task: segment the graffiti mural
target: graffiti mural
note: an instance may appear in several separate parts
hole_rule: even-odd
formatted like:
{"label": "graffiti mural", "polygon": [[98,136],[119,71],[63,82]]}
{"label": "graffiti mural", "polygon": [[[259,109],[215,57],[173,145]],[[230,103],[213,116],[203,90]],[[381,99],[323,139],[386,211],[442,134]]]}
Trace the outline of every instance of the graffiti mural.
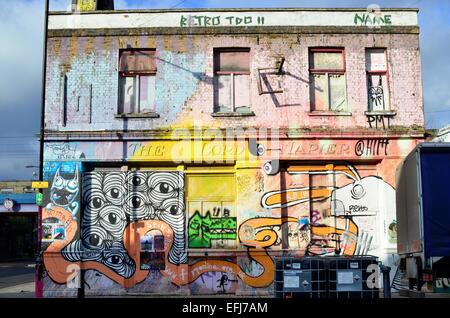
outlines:
{"label": "graffiti mural", "polygon": [[49,163],[46,171],[50,181],[50,192],[47,191],[46,201],[48,210],[53,206],[58,206],[63,208],[70,212],[76,220],[79,210],[79,168],[77,163],[71,163],[59,164],[54,163],[50,164]]}
{"label": "graffiti mural", "polygon": [[[177,171],[88,172],[79,177],[79,168],[72,166],[70,173],[63,167],[55,166],[53,178],[57,183],[68,184],[75,179],[74,173],[82,180],[82,209],[81,220],[68,209],[66,201],[50,200],[43,212],[44,220],[54,220],[60,228],[63,223],[65,232],[49,244],[43,259],[49,276],[54,282],[65,284],[71,275],[66,270],[72,263],[97,272],[104,278],[94,277],[96,282],[108,279],[126,288],[134,288],[138,285],[149,286],[166,280],[176,286],[189,286],[193,294],[212,293],[235,293],[238,279],[251,288],[267,288],[273,283],[274,271],[273,254],[285,246],[304,255],[364,255],[374,250],[376,239],[373,230],[364,219],[377,217],[382,208],[376,194],[381,192],[387,199],[388,204],[392,204],[393,188],[379,177],[369,175],[361,177],[357,169],[351,165],[327,165],[323,166],[293,166],[286,169],[289,176],[306,177],[290,183],[295,186],[263,193],[250,191],[246,194],[260,196],[260,205],[265,211],[309,209],[309,215],[299,214],[292,216],[267,216],[276,214],[257,211],[239,224],[229,208],[211,203],[204,214],[196,210],[186,219],[184,196],[184,173]],[[247,251],[247,257],[241,258],[197,257],[188,261],[187,248],[215,248],[212,242],[221,240],[238,241]],[[312,176],[319,177],[314,183],[305,184]],[[262,182],[268,187],[267,181],[277,177],[267,176]],[[394,232],[395,228],[391,223],[390,229]],[[333,179],[334,183],[324,182]]]}
{"label": "graffiti mural", "polygon": [[236,217],[230,217],[212,218],[209,211],[208,211],[204,217],[201,216],[199,211],[196,211],[189,221],[188,229],[189,243],[189,247],[198,248],[211,248],[211,240],[235,240],[237,236],[236,231]]}
{"label": "graffiti mural", "polygon": [[[337,254],[344,255],[363,255],[369,252],[373,240],[372,229],[365,231],[358,226],[358,220],[362,218],[375,217],[380,210],[378,194],[382,192],[390,207],[395,206],[395,189],[377,176],[368,176],[361,178],[357,170],[351,165],[341,166],[307,166],[288,168],[288,175],[332,175],[334,179],[339,175],[344,177],[348,181],[343,181],[343,185],[339,184],[313,185],[306,187],[292,188],[267,192],[262,196],[261,203],[262,207],[271,209],[292,207],[302,204],[311,204],[315,202],[325,202],[328,206],[323,207],[325,212],[322,216],[319,211],[313,210],[310,215],[310,223],[307,218],[300,219],[297,228],[293,225],[289,227],[288,237],[290,246],[297,247],[301,246],[299,238],[308,239],[304,229],[308,229],[311,237],[305,251],[305,255],[333,255]],[[395,225],[391,225],[392,233]]]}
{"label": "graffiti mural", "polygon": [[[126,228],[131,222],[139,220],[154,219],[162,220],[173,229],[173,245],[168,254],[168,261],[174,264],[186,262],[187,258],[185,245],[184,222],[183,176],[177,172],[132,172],[128,173],[114,172],[105,173],[99,172],[83,174],[83,199],[84,205],[80,238],[75,238],[75,232],[66,234],[65,246],[58,245],[59,249],[52,245],[46,251],[60,252],[64,262],[76,263],[82,261],[85,268],[96,269],[118,282],[133,276],[136,271],[136,261],[130,257],[123,242]],[[49,203],[46,207],[45,214],[51,214],[56,205]],[[65,221],[75,228],[78,226],[71,212],[72,216]],[[66,204],[57,206],[62,209],[60,213],[67,214]],[[58,181],[60,172],[59,168],[54,179]],[[62,284],[66,281],[54,279]],[[60,193],[54,191],[52,186],[51,193]],[[47,270],[52,273],[51,267]]]}

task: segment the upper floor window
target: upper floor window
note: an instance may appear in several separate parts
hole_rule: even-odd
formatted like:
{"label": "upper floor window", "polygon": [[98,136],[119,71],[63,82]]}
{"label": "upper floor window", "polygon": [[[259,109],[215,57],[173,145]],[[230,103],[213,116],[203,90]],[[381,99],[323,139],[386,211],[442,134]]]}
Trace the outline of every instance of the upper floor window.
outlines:
{"label": "upper floor window", "polygon": [[119,71],[119,83],[120,87],[119,98],[119,113],[124,114],[128,114],[151,113],[155,112],[155,90],[156,84],[155,77],[157,69],[156,70],[155,50],[123,50],[120,52]]}
{"label": "upper floor window", "polygon": [[241,48],[239,49],[218,49],[214,50],[214,112],[249,112],[250,96],[250,49]]}
{"label": "upper floor window", "polygon": [[333,111],[338,112],[347,110],[346,78],[345,75],[345,58],[344,49],[336,48],[316,48],[310,49],[309,60],[311,108],[314,111]]}
{"label": "upper floor window", "polygon": [[366,69],[367,77],[368,99],[368,105],[369,111],[386,111],[390,110],[389,100],[388,77],[388,71],[386,55],[386,50],[382,48],[371,48],[366,50],[365,54],[366,56]]}

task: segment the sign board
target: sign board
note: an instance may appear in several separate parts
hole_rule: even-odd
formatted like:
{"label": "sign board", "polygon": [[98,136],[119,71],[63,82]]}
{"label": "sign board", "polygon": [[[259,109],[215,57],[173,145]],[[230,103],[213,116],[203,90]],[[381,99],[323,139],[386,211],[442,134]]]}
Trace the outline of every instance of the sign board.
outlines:
{"label": "sign board", "polygon": [[340,284],[353,284],[354,282],[353,272],[349,271],[338,271],[337,274],[337,283]]}
{"label": "sign board", "polygon": [[37,182],[32,182],[32,188],[35,189],[47,189],[49,187],[48,182],[44,181],[41,181]]}
{"label": "sign board", "polygon": [[[158,28],[170,27],[193,28],[242,27],[272,27],[276,26],[303,27],[315,26],[342,27],[375,27],[418,26],[418,16],[416,10],[382,10],[375,12],[365,9],[358,10],[346,9],[287,9],[274,10],[270,9],[206,9],[204,10],[172,10],[139,12],[133,11],[108,13],[96,12],[96,14],[83,14],[79,15],[69,14],[53,14],[49,16],[49,30],[68,29],[103,29]],[[84,0],[83,6],[78,6],[78,11],[90,11],[95,10],[94,0]]]}

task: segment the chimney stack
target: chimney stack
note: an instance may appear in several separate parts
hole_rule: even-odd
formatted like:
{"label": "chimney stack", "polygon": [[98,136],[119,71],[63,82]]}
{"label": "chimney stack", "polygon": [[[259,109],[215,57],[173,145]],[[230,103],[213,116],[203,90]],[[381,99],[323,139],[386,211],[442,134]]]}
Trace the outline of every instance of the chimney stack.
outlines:
{"label": "chimney stack", "polygon": [[114,0],[72,0],[72,11],[75,12],[86,12],[100,10],[114,10]]}

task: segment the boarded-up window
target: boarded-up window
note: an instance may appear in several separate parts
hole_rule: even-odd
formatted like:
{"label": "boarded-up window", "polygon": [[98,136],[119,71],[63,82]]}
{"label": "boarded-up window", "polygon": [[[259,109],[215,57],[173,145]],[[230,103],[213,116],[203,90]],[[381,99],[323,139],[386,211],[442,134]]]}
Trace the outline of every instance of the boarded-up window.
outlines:
{"label": "boarded-up window", "polygon": [[155,50],[146,50],[138,51],[130,50],[128,51],[122,51],[120,57],[120,72],[124,72],[129,73],[134,72],[143,73],[147,72],[152,73],[156,72],[155,55]]}
{"label": "boarded-up window", "polygon": [[368,106],[370,111],[386,111],[390,110],[388,80],[388,70],[386,58],[386,49],[372,48],[370,49],[366,49],[366,68],[367,76],[368,98]]}
{"label": "boarded-up window", "polygon": [[275,192],[269,196],[265,195],[262,199],[262,206],[270,208],[282,206],[288,216],[298,220],[298,222],[285,222],[282,228],[283,233],[284,248],[304,250],[306,255],[335,255],[336,251],[340,255],[362,255],[369,254],[379,232],[379,227],[384,222],[379,218],[382,207],[380,198],[388,193],[380,191],[393,191],[391,187],[376,176],[376,166],[359,166],[344,164],[323,162],[323,164],[309,164],[289,165],[281,183],[283,192]]}
{"label": "boarded-up window", "polygon": [[119,64],[119,83],[120,87],[119,94],[119,113],[129,114],[138,113],[144,113],[155,112],[155,106],[156,82],[155,77],[156,73],[155,50],[126,50],[121,52]]}
{"label": "boarded-up window", "polygon": [[237,233],[237,227],[235,197],[236,193],[235,184],[235,179],[233,174],[204,174],[202,175],[189,175],[187,181],[187,205],[189,218],[188,225],[188,244],[189,248],[234,248],[236,245]]}
{"label": "boarded-up window", "polygon": [[214,100],[215,112],[231,112],[242,111],[249,108],[250,100],[249,88],[250,86],[250,53],[248,49],[222,49],[214,51]]}
{"label": "boarded-up window", "polygon": [[311,49],[309,58],[310,70],[310,84],[311,106],[312,110],[319,111],[334,111],[338,112],[347,110],[347,101],[344,52],[343,49],[328,49],[324,50],[318,49]]}

